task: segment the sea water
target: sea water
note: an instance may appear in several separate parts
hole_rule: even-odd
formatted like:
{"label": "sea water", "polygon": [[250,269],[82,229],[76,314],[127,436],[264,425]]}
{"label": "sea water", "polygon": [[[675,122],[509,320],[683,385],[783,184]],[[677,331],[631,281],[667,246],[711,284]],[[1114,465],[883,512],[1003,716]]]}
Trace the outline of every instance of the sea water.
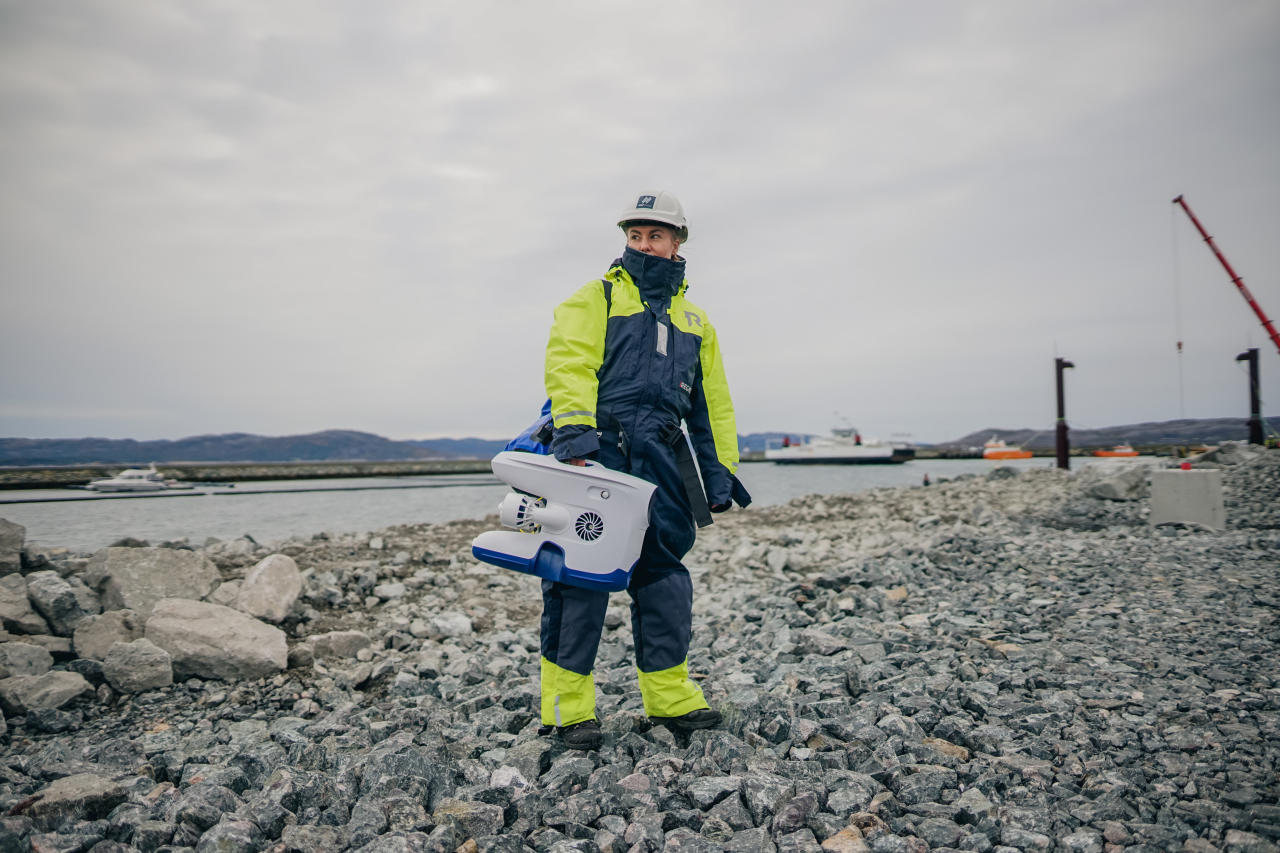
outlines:
{"label": "sea water", "polygon": [[[509,487],[490,475],[442,475],[431,476],[237,483],[234,487],[212,487],[152,495],[100,498],[82,490],[60,489],[0,491],[0,517],[25,526],[27,543],[90,552],[126,537],[157,543],[182,539],[198,547],[211,538],[230,539],[246,535],[264,544],[322,533],[331,535],[369,532],[395,525],[482,519],[494,513]],[[766,462],[742,463],[738,475],[753,496],[753,506],[775,506],[805,495],[855,493],[886,486],[922,486],[926,473],[932,482],[967,474],[983,475],[1001,465],[1022,469],[1053,466],[1052,458],[994,461],[978,459],[917,460],[897,465],[778,465]],[[1093,463],[1073,458],[1073,467]]]}

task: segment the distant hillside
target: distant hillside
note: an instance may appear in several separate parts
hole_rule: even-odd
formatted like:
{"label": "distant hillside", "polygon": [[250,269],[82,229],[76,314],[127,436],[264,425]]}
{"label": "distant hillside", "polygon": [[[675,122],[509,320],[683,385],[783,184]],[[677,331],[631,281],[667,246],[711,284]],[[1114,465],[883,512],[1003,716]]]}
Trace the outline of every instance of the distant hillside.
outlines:
{"label": "distant hillside", "polygon": [[174,440],[137,441],[130,439],[42,439],[0,438],[0,465],[21,466],[79,464],[96,462],[116,464],[139,464],[173,462],[262,462],[354,460],[378,461],[438,458],[447,455],[439,451],[362,432],[341,430],[331,430],[303,435],[270,437],[239,433],[197,436]]}
{"label": "distant hillside", "polygon": [[[379,461],[406,460],[432,458],[489,459],[504,448],[507,439],[459,438],[418,439],[398,441],[363,432],[338,430],[301,435],[272,437],[241,433],[196,436],[174,440],[142,441],[104,438],[52,439],[0,438],[0,466],[72,465],[93,463],[143,465],[151,463],[200,462]],[[739,437],[740,448],[762,450],[767,439],[780,439],[785,433],[756,433]],[[803,434],[791,432],[793,439]]]}
{"label": "distant hillside", "polygon": [[[389,461],[437,458],[488,459],[502,449],[506,440],[471,438],[447,438],[397,441],[361,431],[331,430],[302,435],[271,437],[240,433],[196,436],[174,440],[141,441],[103,438],[63,439],[0,438],[0,466],[72,465],[93,463],[130,464],[189,462]],[[1108,446],[1124,442],[1140,445],[1183,445],[1248,439],[1246,421],[1238,418],[1182,420],[1092,429],[1071,428],[1071,442],[1074,447]],[[1037,448],[1053,448],[1054,432],[987,428],[937,446],[941,447],[975,447],[994,435],[1010,443]],[[790,436],[793,440],[806,437],[805,433],[762,432],[738,436],[740,451],[762,451],[768,442]],[[1271,430],[1280,433],[1280,418],[1270,418]]]}
{"label": "distant hillside", "polygon": [[[1247,421],[1243,418],[1218,418],[1214,419],[1186,419],[1158,422],[1152,422],[1092,429],[1070,427],[1069,438],[1072,447],[1106,447],[1125,442],[1136,445],[1169,445],[1216,444],[1225,441],[1244,441],[1248,439]],[[939,447],[979,447],[994,435],[1010,444],[1032,448],[1054,448],[1055,434],[1052,428],[1045,430],[987,428],[939,445]],[[1263,418],[1272,431],[1280,432],[1280,418]]]}
{"label": "distant hillside", "polygon": [[465,459],[490,459],[504,448],[508,440],[498,440],[475,438],[441,438],[435,439],[405,440],[401,443],[425,449],[446,457]]}

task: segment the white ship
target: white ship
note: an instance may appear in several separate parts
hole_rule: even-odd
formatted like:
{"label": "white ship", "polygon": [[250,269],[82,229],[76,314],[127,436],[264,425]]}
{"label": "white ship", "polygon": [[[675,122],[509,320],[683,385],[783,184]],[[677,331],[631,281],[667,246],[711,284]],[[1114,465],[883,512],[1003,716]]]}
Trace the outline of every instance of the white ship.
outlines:
{"label": "white ship", "polygon": [[903,463],[914,458],[915,449],[906,443],[881,441],[862,437],[858,430],[852,427],[832,428],[831,436],[812,436],[796,442],[784,437],[779,444],[771,443],[765,450],[765,459],[780,464],[894,464]]}
{"label": "white ship", "polygon": [[156,491],[171,489],[191,488],[190,486],[175,480],[165,478],[153,465],[146,469],[126,469],[112,477],[92,481],[84,487],[95,491],[110,492],[133,492]]}

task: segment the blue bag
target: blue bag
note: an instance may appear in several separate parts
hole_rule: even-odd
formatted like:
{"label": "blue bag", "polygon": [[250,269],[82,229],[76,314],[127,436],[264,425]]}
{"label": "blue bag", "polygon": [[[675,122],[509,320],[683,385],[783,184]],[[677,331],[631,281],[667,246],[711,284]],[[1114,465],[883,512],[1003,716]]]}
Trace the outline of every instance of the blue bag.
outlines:
{"label": "blue bag", "polygon": [[549,398],[543,405],[539,418],[506,445],[503,450],[528,452],[542,455],[548,455],[554,430],[551,414],[551,402]]}

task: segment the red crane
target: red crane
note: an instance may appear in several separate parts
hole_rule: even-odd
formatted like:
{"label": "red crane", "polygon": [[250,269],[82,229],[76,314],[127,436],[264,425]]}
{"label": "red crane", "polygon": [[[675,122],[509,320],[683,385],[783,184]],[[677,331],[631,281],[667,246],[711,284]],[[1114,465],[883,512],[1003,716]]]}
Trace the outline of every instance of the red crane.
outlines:
{"label": "red crane", "polygon": [[1180,205],[1213,252],[1243,296],[1255,313],[1268,333],[1272,341],[1280,352],[1280,334],[1245,285],[1242,278],[1237,275],[1210,235],[1206,231],[1181,195],[1172,200]]}

